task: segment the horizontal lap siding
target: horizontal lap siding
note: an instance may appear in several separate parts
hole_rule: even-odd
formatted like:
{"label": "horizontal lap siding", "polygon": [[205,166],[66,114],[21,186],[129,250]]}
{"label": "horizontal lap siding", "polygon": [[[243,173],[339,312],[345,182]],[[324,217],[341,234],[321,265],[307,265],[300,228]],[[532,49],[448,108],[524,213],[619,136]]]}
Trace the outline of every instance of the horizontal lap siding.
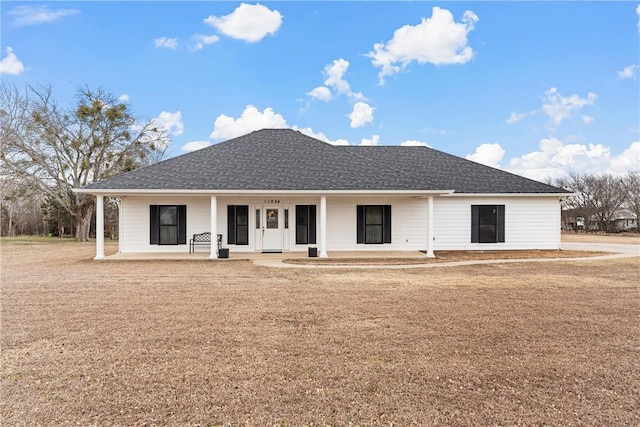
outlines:
{"label": "horizontal lap siding", "polygon": [[[502,198],[490,197],[442,197],[434,199],[434,250],[497,250],[520,249],[560,249],[560,206],[557,197],[506,197]],[[471,243],[471,205],[505,205],[505,243],[488,244]]]}
{"label": "horizontal lap siding", "polygon": [[125,253],[164,252],[189,252],[188,245],[149,245],[150,216],[149,205],[186,205],[187,221],[187,243],[193,234],[209,231],[210,198],[206,197],[132,197],[128,196],[122,198],[122,223],[120,227],[121,251]]}
{"label": "horizontal lap siding", "polygon": [[[408,197],[327,197],[327,251],[357,251],[418,250],[426,248],[427,200]],[[392,244],[357,244],[357,205],[391,205],[392,231]]]}

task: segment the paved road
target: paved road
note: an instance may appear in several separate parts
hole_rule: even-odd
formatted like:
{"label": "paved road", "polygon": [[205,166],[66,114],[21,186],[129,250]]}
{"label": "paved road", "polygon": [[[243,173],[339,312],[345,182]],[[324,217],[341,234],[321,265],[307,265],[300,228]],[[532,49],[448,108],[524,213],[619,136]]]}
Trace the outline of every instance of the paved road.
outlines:
{"label": "paved road", "polygon": [[422,264],[390,265],[359,265],[355,264],[345,265],[301,264],[291,264],[282,262],[282,259],[258,259],[254,260],[254,264],[258,266],[285,268],[320,269],[352,269],[356,268],[379,269],[398,269],[421,268],[438,268],[473,265],[536,262],[575,261],[575,260],[588,261],[606,260],[610,259],[634,257],[640,257],[640,245],[630,244],[579,243],[563,243],[562,248],[566,250],[592,251],[603,252],[610,252],[610,254],[589,257],[571,258],[546,258],[524,259],[490,260],[462,261],[454,262]]}

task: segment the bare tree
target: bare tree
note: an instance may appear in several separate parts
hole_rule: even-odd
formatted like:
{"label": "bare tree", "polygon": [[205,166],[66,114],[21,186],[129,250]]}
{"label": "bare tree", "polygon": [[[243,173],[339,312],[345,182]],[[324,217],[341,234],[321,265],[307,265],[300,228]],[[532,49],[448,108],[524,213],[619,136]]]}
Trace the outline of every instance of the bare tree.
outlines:
{"label": "bare tree", "polygon": [[75,219],[75,238],[85,242],[89,237],[89,230],[94,208],[94,198],[85,194],[73,193],[72,189],[154,162],[161,158],[169,142],[166,130],[156,128],[151,120],[141,124],[135,119],[129,107],[102,89],[78,88],[76,104],[67,108],[60,107],[55,100],[51,86],[36,87],[26,86],[23,90],[2,83],[0,91],[0,165],[5,175],[12,176],[39,190],[51,202],[66,210]]}
{"label": "bare tree", "polygon": [[623,179],[624,187],[626,196],[625,201],[625,206],[629,211],[635,215],[637,225],[640,221],[640,172],[629,172]]}

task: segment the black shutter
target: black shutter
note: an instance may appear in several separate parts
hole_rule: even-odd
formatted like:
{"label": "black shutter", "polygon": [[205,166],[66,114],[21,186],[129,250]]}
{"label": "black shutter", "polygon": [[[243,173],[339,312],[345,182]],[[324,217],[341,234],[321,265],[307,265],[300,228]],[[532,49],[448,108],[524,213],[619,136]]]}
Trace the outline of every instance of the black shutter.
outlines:
{"label": "black shutter", "polygon": [[186,234],[187,236],[186,229],[186,205],[179,205],[178,208],[178,244],[187,244]]}
{"label": "black shutter", "polygon": [[316,244],[316,205],[309,205],[308,208],[308,244]]}
{"label": "black shutter", "polygon": [[363,244],[365,239],[365,224],[364,217],[365,213],[364,212],[365,210],[363,205],[357,205],[357,244]]}
{"label": "black shutter", "polygon": [[471,243],[479,243],[479,230],[480,226],[479,221],[479,205],[472,205],[471,208]]}
{"label": "black shutter", "polygon": [[159,212],[158,205],[150,205],[150,239],[149,244],[159,244],[159,223],[158,225],[159,218]]}
{"label": "black shutter", "polygon": [[384,205],[383,208],[383,243],[391,243],[391,205]]}
{"label": "black shutter", "polygon": [[505,242],[505,205],[498,205],[497,208],[497,231],[496,229],[497,237],[497,242]]}
{"label": "black shutter", "polygon": [[236,244],[236,228],[235,205],[227,205],[227,221],[228,225],[227,230],[227,244]]}

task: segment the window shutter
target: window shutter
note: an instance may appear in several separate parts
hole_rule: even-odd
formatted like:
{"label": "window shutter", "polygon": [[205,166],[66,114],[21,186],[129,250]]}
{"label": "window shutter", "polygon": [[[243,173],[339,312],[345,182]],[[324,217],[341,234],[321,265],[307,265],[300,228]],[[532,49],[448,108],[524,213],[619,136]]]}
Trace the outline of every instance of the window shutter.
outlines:
{"label": "window shutter", "polygon": [[[235,211],[235,205],[227,205],[227,221],[228,225],[227,230],[227,244],[236,244],[236,227],[235,220],[236,222]],[[211,237],[214,238],[214,236]]]}
{"label": "window shutter", "polygon": [[150,235],[149,233],[150,239],[149,244],[159,244],[159,212],[158,205],[150,205]]}
{"label": "window shutter", "polygon": [[383,243],[391,243],[391,205],[384,205],[383,208]]}
{"label": "window shutter", "polygon": [[178,244],[187,244],[186,233],[186,205],[179,205],[178,208]]}
{"label": "window shutter", "polygon": [[479,221],[479,205],[472,205],[471,208],[471,243],[479,243],[479,230],[480,226]]}
{"label": "window shutter", "polygon": [[364,220],[365,210],[363,205],[357,205],[357,244],[364,244],[365,236],[365,222]]}
{"label": "window shutter", "polygon": [[316,244],[316,205],[308,205],[308,240],[309,244]]}
{"label": "window shutter", "polygon": [[497,242],[505,242],[505,205],[498,205],[497,208],[497,231],[496,229],[497,237]]}

